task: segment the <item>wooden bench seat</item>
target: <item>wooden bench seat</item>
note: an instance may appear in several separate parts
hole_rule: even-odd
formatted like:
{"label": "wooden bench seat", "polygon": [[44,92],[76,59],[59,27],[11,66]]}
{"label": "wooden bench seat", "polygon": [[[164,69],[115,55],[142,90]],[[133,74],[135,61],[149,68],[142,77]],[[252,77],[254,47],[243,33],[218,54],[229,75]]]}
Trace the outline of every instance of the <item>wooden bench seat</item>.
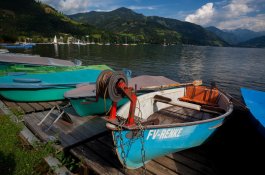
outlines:
{"label": "wooden bench seat", "polygon": [[181,101],[182,101],[199,104],[201,105],[218,106],[217,104],[218,98],[219,100],[219,95],[220,95],[218,90],[214,88],[209,88],[205,86],[195,86],[191,85],[193,86],[187,86],[185,92],[185,96],[178,99]]}

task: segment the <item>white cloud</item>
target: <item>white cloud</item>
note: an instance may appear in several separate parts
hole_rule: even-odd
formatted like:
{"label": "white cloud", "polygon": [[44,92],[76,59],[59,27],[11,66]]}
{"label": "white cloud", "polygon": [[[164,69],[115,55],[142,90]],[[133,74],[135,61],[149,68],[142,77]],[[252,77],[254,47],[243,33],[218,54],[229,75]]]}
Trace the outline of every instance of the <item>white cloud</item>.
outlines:
{"label": "white cloud", "polygon": [[248,13],[253,11],[253,10],[247,3],[251,1],[245,0],[233,0],[232,2],[227,5],[223,7],[223,11],[227,16],[231,18],[232,17],[236,17],[247,14]]}
{"label": "white cloud", "polygon": [[114,9],[113,5],[112,7],[111,5],[115,4],[115,0],[110,1],[102,0],[39,0],[42,2],[48,4],[52,6],[58,10],[61,11],[66,14],[71,14],[80,12],[84,12],[88,11],[92,9],[107,9],[103,11],[107,11],[110,9]]}
{"label": "white cloud", "polygon": [[211,20],[214,14],[214,10],[213,3],[208,3],[204,5],[200,8],[193,14],[188,15],[185,19],[185,21],[186,21],[199,24],[204,25],[208,24]]}
{"label": "white cloud", "polygon": [[228,1],[223,1],[223,3],[207,3],[211,5],[205,4],[194,13],[186,16],[185,21],[194,23],[205,26],[215,26],[222,29],[229,29],[244,28],[256,31],[265,31],[265,16],[264,9],[260,10],[265,2],[265,0],[232,0]]}
{"label": "white cloud", "polygon": [[231,20],[223,21],[219,23],[218,23],[217,27],[221,29],[226,29],[230,30],[238,28],[243,28],[252,30],[257,31],[265,31],[265,14],[261,14],[254,17],[243,17],[235,20]]}
{"label": "white cloud", "polygon": [[130,6],[127,8],[134,10],[154,10],[157,8],[153,6]]}

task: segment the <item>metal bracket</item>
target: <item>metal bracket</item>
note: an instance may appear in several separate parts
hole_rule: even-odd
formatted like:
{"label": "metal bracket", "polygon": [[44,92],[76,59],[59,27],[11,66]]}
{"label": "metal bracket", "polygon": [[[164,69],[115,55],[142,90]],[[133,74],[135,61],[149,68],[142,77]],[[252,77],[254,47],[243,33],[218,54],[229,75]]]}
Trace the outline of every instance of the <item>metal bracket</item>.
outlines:
{"label": "metal bracket", "polygon": [[63,109],[70,106],[70,103],[68,103],[68,104],[62,107],[61,108],[57,105],[52,108],[51,109],[45,116],[37,125],[40,126],[50,115],[56,108],[60,113],[56,118],[46,130],[46,131],[50,130],[50,129],[53,125],[54,124],[60,119],[65,112],[61,109]]}

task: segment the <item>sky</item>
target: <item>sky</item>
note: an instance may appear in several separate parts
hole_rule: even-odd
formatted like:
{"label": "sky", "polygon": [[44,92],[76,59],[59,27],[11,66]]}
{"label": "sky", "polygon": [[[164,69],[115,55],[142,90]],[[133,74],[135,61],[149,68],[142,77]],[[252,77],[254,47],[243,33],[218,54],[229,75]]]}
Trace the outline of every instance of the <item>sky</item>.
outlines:
{"label": "sky", "polygon": [[265,31],[265,0],[214,0],[210,1],[206,0],[39,0],[68,15],[82,12],[97,11],[109,11],[114,10],[120,7],[126,7],[131,9],[146,16],[159,16],[168,18],[172,18],[197,24],[201,25],[205,27],[210,26],[214,26],[221,29],[233,30],[238,28],[247,29],[255,31]]}

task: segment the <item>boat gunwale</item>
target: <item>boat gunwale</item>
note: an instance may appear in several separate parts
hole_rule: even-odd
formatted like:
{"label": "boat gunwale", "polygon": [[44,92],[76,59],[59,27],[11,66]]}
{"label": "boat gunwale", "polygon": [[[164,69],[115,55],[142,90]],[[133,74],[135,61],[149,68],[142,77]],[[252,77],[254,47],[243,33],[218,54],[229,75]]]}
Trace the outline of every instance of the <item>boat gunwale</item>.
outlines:
{"label": "boat gunwale", "polygon": [[[225,113],[221,115],[210,119],[202,120],[195,121],[191,122],[178,123],[157,125],[143,125],[142,128],[145,129],[153,129],[166,128],[175,127],[190,126],[205,123],[207,123],[225,118],[230,115],[233,111],[233,104],[231,101],[224,93],[220,92],[220,94],[222,94],[224,98],[228,101],[229,105],[228,109]],[[124,129],[129,130],[138,130],[140,129],[139,126],[130,126],[132,127],[127,126],[123,125],[125,126],[120,126]],[[114,125],[119,126],[118,122],[116,121],[110,120],[109,121],[108,116],[104,116],[106,117],[103,117],[106,121]],[[108,128],[113,131],[119,130],[118,128]],[[146,121],[148,121],[147,119]]]}

